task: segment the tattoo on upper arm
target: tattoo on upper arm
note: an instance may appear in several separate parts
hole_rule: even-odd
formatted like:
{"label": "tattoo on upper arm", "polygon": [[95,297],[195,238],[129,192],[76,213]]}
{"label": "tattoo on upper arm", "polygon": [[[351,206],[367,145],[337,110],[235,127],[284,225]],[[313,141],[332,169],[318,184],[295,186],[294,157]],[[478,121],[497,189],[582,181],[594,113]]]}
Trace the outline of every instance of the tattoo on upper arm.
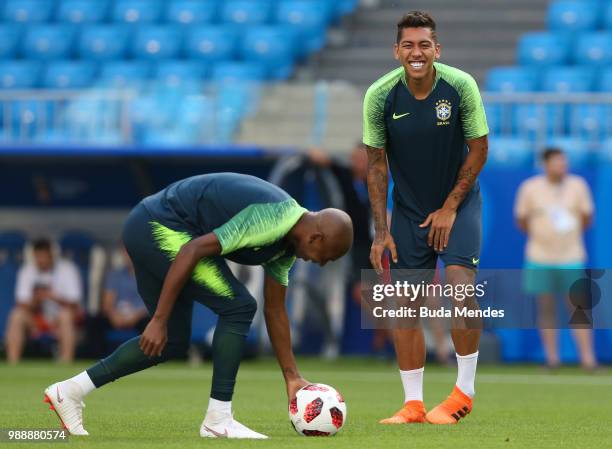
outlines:
{"label": "tattoo on upper arm", "polygon": [[386,153],[384,149],[371,147],[366,145],[366,149],[368,156],[368,164],[367,181],[369,194],[373,215],[376,233],[384,235],[387,230],[386,213],[387,191],[388,187],[387,164]]}

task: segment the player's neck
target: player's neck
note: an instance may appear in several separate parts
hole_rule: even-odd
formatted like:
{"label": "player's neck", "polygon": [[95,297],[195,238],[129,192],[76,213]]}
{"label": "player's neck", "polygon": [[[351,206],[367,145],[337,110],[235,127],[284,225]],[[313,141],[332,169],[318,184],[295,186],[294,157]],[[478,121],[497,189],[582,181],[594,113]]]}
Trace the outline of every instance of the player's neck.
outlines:
{"label": "player's neck", "polygon": [[421,79],[415,79],[411,78],[406,75],[407,83],[410,91],[414,97],[418,100],[422,100],[428,97],[432,90],[435,81],[436,73],[434,68],[432,67],[430,71],[426,76]]}
{"label": "player's neck", "polygon": [[307,232],[307,228],[316,220],[312,212],[307,212],[300,218],[287,235],[287,239],[290,244],[294,245],[298,243],[301,239]]}

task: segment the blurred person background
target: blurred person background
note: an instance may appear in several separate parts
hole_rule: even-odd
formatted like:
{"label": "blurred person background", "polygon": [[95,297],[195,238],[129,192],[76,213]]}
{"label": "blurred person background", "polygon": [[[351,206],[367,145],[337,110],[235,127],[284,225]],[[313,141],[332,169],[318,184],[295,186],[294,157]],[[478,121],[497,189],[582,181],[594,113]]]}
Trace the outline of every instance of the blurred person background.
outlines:
{"label": "blurred person background", "polygon": [[87,323],[87,355],[91,357],[102,357],[113,351],[120,343],[142,333],[149,320],[149,315],[145,305],[138,292],[134,269],[131,261],[124,246],[120,245],[115,254],[116,263],[107,272],[101,299],[101,308],[97,316],[92,316]]}
{"label": "blurred person background", "polygon": [[32,242],[32,261],[25,263],[18,272],[15,293],[15,305],[9,315],[5,340],[8,363],[17,363],[21,358],[26,343],[31,340],[38,340],[46,336],[56,339],[58,344],[57,357],[60,362],[71,362],[74,357],[77,340],[77,321],[82,311],[80,302],[82,297],[81,279],[76,266],[70,261],[61,259],[53,254],[51,242],[47,239],[41,238]]}
{"label": "blurred person background", "polygon": [[[590,188],[582,177],[569,173],[567,158],[562,150],[555,148],[546,148],[542,154],[543,174],[534,176],[522,182],[517,193],[515,210],[518,226],[528,237],[525,253],[526,260],[524,277],[524,289],[529,294],[537,296],[540,318],[540,330],[545,352],[547,367],[554,369],[560,365],[558,343],[557,296],[563,296],[570,310],[574,310],[569,298],[570,287],[579,279],[585,276],[584,272],[587,256],[583,241],[583,232],[592,224],[594,209]],[[592,329],[572,329],[577,345],[581,364],[584,369],[593,370],[597,364],[593,348]]]}
{"label": "blurred person background", "polygon": [[[2,0],[0,6],[0,149],[0,333],[7,341],[7,317],[15,305],[16,276],[23,259],[23,240],[49,234],[77,267],[83,282],[82,305],[88,317],[103,315],[104,275],[128,210],[145,196],[189,175],[219,171],[237,171],[276,181],[307,207],[315,209],[341,203],[365,217],[358,170],[333,173],[334,161],[348,161],[362,126],[362,102],[365,89],[383,72],[397,67],[392,55],[396,21],[410,9],[426,9],[438,22],[443,62],[472,72],[482,90],[491,134],[488,163],[480,179],[484,202],[482,268],[523,268],[525,236],[514,226],[513,207],[518,185],[538,172],[537,155],[550,145],[563,148],[574,172],[590,186],[598,212],[585,236],[586,266],[612,267],[611,238],[612,208],[607,200],[612,194],[612,8],[611,2],[528,0],[501,2],[477,0],[459,5],[452,0],[308,0],[197,1],[73,0],[24,1]],[[384,334],[360,328],[361,309],[351,292],[359,277],[345,260],[327,272],[293,270],[295,294],[290,298],[298,354],[369,355],[385,341]],[[498,329],[485,331],[480,359],[497,363],[542,362],[546,355],[537,329]],[[215,322],[205,309],[194,310],[193,346],[205,345]],[[612,362],[612,331],[596,328],[592,336],[596,359],[603,363]],[[559,360],[574,363],[581,357],[568,329],[559,330]],[[268,351],[264,329],[256,326],[248,338],[256,353]],[[313,164],[303,150],[318,147],[331,162]],[[262,296],[257,289],[259,272],[252,272],[255,298]],[[87,338],[80,343],[77,353],[87,355]]]}

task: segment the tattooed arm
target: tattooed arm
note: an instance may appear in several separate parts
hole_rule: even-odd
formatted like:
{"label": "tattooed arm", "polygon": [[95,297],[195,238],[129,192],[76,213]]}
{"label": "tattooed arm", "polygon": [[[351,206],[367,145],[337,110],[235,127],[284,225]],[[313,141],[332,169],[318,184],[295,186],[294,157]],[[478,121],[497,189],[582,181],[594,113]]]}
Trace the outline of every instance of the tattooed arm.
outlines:
{"label": "tattooed arm", "polygon": [[436,251],[442,251],[448,244],[450,233],[456,217],[456,211],[472,188],[487,159],[488,147],[488,138],[485,134],[485,136],[466,141],[470,151],[459,172],[455,186],[448,196],[442,208],[430,214],[419,227],[426,227],[431,225],[430,231],[428,235],[428,245],[433,246]]}
{"label": "tattooed arm", "polygon": [[467,141],[469,152],[459,172],[455,186],[444,203],[444,208],[450,208],[456,210],[463,201],[472,188],[476,180],[486,161],[488,152],[488,137],[484,136],[479,138]]}
{"label": "tattooed arm", "polygon": [[386,154],[384,149],[366,146],[368,157],[368,163],[367,180],[369,197],[373,215],[375,230],[375,237],[371,248],[370,259],[372,266],[378,273],[382,272],[382,256],[385,248],[390,250],[393,261],[397,263],[397,255],[395,243],[388,229],[387,218],[387,206],[388,172]]}

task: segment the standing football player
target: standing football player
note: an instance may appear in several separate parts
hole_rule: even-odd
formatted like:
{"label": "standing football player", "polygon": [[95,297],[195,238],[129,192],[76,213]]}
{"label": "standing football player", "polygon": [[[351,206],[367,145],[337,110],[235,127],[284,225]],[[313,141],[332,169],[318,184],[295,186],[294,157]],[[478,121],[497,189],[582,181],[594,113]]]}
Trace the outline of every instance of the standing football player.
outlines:
{"label": "standing football player", "polygon": [[[382,271],[381,259],[386,248],[391,252],[392,268],[434,270],[439,255],[445,265],[446,282],[453,285],[473,283],[480,256],[481,232],[481,198],[477,178],[486,161],[488,145],[488,129],[483,105],[476,82],[468,73],[435,61],[441,56],[435,22],[427,13],[412,11],[398,22],[395,57],[403,66],[379,78],[368,90],[364,100],[364,139],[369,159],[368,184],[375,225],[375,236],[370,255],[372,265],[378,272]],[[455,424],[472,410],[480,329],[453,325],[452,334],[458,365],[457,382],[449,397],[427,414],[424,406],[422,389],[425,358],[424,334],[421,328],[394,329],[394,343],[405,395],[404,407],[390,418],[382,420],[382,424],[428,422],[436,424]],[[390,230],[387,225],[386,212],[388,179],[387,160],[395,183],[393,193],[394,205]]]}
{"label": "standing football player", "polygon": [[252,438],[268,438],[233,420],[231,400],[247,334],[257,307],[256,301],[231,272],[224,259],[247,265],[263,265],[265,272],[264,295],[264,314],[270,339],[286,382],[287,393],[290,399],[307,383],[300,375],[293,355],[285,299],[289,271],[297,257],[323,265],[344,255],[351,248],[353,235],[352,222],[347,214],[337,209],[325,209],[319,212],[309,212],[281,189],[256,177],[231,173],[220,173],[197,176],[179,181],[140,202],[129,215],[123,228],[123,241],[133,263],[139,292],[152,316],[142,335],[126,342],[110,355],[74,377],[51,385],[45,391],[45,399],[72,435],[88,435],[83,426],[82,401],[85,395],[115,380],[185,354],[190,344],[193,302],[200,302],[218,315],[213,341],[213,378],[208,409],[200,430],[201,437]]}

